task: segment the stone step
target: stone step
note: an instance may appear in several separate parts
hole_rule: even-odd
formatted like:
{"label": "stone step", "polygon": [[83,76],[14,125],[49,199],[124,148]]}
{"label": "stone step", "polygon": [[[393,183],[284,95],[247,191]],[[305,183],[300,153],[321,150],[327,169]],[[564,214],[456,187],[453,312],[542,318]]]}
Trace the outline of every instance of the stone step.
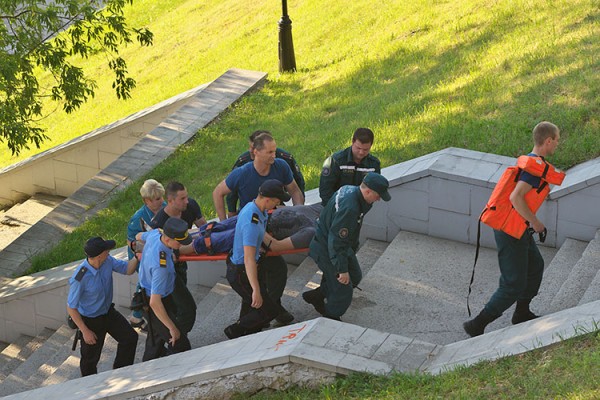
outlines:
{"label": "stone step", "polygon": [[[369,239],[361,246],[356,255],[363,274],[363,278],[368,274],[372,267],[384,253],[389,243],[381,241]],[[298,320],[307,320],[321,316],[312,306],[304,302],[301,297],[296,303],[298,310],[294,310],[298,315]],[[314,272],[310,279],[306,280],[302,288],[301,292],[308,291],[320,286],[322,274],[317,265],[310,259],[312,263]],[[355,290],[353,298],[353,303],[360,295],[360,290]]]}
{"label": "stone step", "polygon": [[600,264],[598,261],[600,258],[600,231],[598,231],[593,240],[589,242],[580,259],[575,265],[571,272],[550,304],[548,308],[548,312],[556,312],[576,306],[579,303],[590,284],[594,279],[600,268]]}
{"label": "stone step", "polygon": [[[592,281],[584,293],[581,299],[578,304],[582,305],[593,301],[600,300],[600,272],[597,272]],[[596,264],[600,264],[600,247],[597,242],[596,245],[591,248],[588,255],[591,260],[596,260]],[[598,230],[595,240],[600,243],[599,237],[600,233]]]}
{"label": "stone step", "polygon": [[[352,306],[342,320],[346,322],[435,344],[447,344],[468,338],[461,325],[468,319],[466,301],[473,265],[475,246],[413,233],[401,231],[388,247],[359,285],[364,290],[356,291]],[[470,307],[475,314],[480,311],[497,287],[499,276],[496,250],[481,247],[470,298]],[[489,326],[487,332],[510,325],[510,310]],[[556,253],[555,249],[541,247],[540,250],[546,261],[550,262]]]}
{"label": "stone step", "polygon": [[217,338],[226,339],[222,332],[223,327],[221,327],[221,332],[215,336],[216,328],[211,326],[212,321],[214,321],[214,316],[211,315],[221,302],[233,292],[225,278],[221,278],[197,306],[197,318],[194,326],[188,335],[192,348],[202,347],[209,344],[218,342]]}
{"label": "stone step", "polygon": [[38,348],[43,344],[36,338],[26,335],[20,335],[14,342],[7,345],[0,354],[0,384],[5,380],[8,375],[20,365]]}
{"label": "stone step", "polygon": [[56,332],[52,329],[44,328],[42,332],[33,340],[31,345],[34,350],[29,357],[25,360],[9,374],[0,386],[0,397],[32,389],[32,387],[28,386],[27,381],[31,375],[37,371],[47,358],[49,354],[53,354],[52,350],[56,351],[55,342],[48,343],[48,339]]}
{"label": "stone step", "polygon": [[75,335],[75,331],[66,325],[62,325],[46,342],[43,347],[35,353],[44,352],[45,361],[27,380],[27,384],[29,387],[36,388],[41,386],[44,381],[56,371],[70,354],[71,350],[71,346]]}
{"label": "stone step", "polygon": [[538,294],[533,300],[531,304],[531,309],[536,313],[542,315],[548,313],[548,307],[577,262],[581,257],[588,244],[588,242],[567,238],[560,248],[551,262],[547,266],[544,271],[543,281]]}
{"label": "stone step", "polygon": [[61,203],[66,198],[59,196],[48,195],[41,193],[37,193],[30,198],[23,202],[15,205],[9,209],[5,211],[0,219],[0,250],[3,249],[11,243],[18,237],[43,218]]}

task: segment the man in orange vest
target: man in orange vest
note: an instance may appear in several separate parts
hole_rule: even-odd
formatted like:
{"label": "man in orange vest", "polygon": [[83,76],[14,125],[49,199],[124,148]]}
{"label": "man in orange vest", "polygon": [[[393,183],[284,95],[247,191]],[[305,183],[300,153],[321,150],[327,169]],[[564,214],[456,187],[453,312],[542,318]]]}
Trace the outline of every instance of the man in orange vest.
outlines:
{"label": "man in orange vest", "polygon": [[[483,334],[486,326],[497,318],[516,301],[516,307],[511,321],[515,325],[538,317],[529,308],[530,301],[537,295],[542,279],[544,266],[544,261],[532,236],[531,229],[538,233],[544,232],[545,226],[536,216],[526,201],[526,194],[540,186],[542,179],[524,171],[519,175],[519,180],[510,196],[510,201],[517,212],[528,222],[530,229],[526,230],[518,239],[500,230],[494,230],[494,234],[498,253],[498,260],[501,274],[498,288],[487,303],[484,308],[475,318],[464,323],[463,328],[472,337]],[[543,158],[554,153],[558,145],[560,137],[560,132],[557,126],[549,122],[538,123],[533,130],[534,147],[529,156],[539,156]]]}

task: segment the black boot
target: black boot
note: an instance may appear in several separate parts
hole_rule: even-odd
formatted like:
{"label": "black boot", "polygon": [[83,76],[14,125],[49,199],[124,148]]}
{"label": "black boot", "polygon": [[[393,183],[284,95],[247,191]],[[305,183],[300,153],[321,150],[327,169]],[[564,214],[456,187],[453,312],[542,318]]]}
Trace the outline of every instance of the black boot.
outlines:
{"label": "black boot", "polygon": [[473,337],[478,336],[483,334],[486,326],[498,317],[493,317],[488,314],[485,309],[480,312],[478,316],[473,319],[468,321],[463,324],[463,327],[466,333]]}
{"label": "black boot", "polygon": [[529,307],[531,299],[527,300],[518,300],[516,304],[516,308],[511,320],[512,324],[517,324],[528,321],[539,317],[537,315],[530,311]]}
{"label": "black boot", "polygon": [[325,301],[324,303],[325,298],[319,286],[318,288],[302,293],[302,297],[304,301],[310,304],[314,307],[316,311],[322,315],[325,315]]}
{"label": "black boot", "polygon": [[225,328],[224,331],[225,335],[230,339],[238,338],[247,334],[246,330],[242,327],[240,326],[239,321]]}

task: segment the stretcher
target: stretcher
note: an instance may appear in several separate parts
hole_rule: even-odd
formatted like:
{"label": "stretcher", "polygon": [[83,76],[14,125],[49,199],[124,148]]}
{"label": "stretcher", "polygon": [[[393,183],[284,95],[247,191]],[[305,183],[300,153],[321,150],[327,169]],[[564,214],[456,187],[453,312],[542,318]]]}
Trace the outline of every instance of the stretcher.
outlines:
{"label": "stretcher", "polygon": [[[210,255],[206,254],[196,254],[180,255],[178,258],[179,261],[215,261],[226,260],[228,253],[219,253]],[[281,255],[303,253],[308,252],[309,248],[300,248],[296,249],[292,249],[279,252],[275,252],[271,251],[267,252],[267,256],[277,256]]]}

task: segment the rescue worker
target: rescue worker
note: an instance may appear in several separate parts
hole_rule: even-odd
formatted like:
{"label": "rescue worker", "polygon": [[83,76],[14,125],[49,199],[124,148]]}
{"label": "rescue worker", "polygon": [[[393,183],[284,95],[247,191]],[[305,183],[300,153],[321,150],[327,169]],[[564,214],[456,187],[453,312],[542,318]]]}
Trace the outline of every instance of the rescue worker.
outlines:
{"label": "rescue worker", "polygon": [[[284,160],[289,166],[292,172],[294,179],[303,195],[305,192],[305,181],[298,164],[292,154],[278,147],[275,149],[275,158]],[[253,148],[254,150],[254,140],[259,136],[263,134],[271,135],[270,131],[262,130],[258,130],[249,135],[249,150],[241,154],[233,165],[232,170],[242,166],[254,160]],[[237,214],[238,209],[237,208],[238,198],[237,193],[233,192],[226,195],[226,200],[229,218]]]}
{"label": "rescue worker", "polygon": [[302,297],[308,303],[313,305],[317,312],[326,317],[339,320],[349,307],[352,301],[353,287],[357,286],[362,278],[362,272],[356,256],[359,243],[359,235],[364,215],[372,208],[372,204],[381,199],[388,202],[391,198],[388,191],[389,183],[386,178],[377,173],[370,172],[364,178],[360,186],[343,185],[335,194],[322,211],[317,222],[316,234],[311,243],[309,254],[315,261],[323,273],[320,287],[303,293]]}
{"label": "rescue worker", "polygon": [[338,189],[345,185],[352,185],[357,186],[362,182],[364,177],[370,172],[380,173],[381,171],[379,159],[369,153],[374,141],[374,134],[369,128],[359,128],[354,131],[351,146],[343,150],[338,151],[326,159],[323,165],[320,178],[319,191],[323,206],[326,206],[328,201]]}
{"label": "rescue worker", "polygon": [[[186,222],[176,217],[170,217],[164,224],[163,229],[156,229],[138,234],[136,239],[145,241],[139,272],[140,276],[139,281],[146,298],[149,299],[144,315],[148,322],[149,328],[143,357],[143,361],[154,359],[169,354],[177,353],[189,350],[191,346],[186,331],[182,329],[181,324],[176,318],[177,308],[173,295],[175,288],[176,274],[174,264],[173,251],[183,245],[191,243],[192,239],[188,232],[188,226]],[[168,347],[165,352],[165,343]]]}
{"label": "rescue worker", "polygon": [[138,265],[138,261],[135,257],[128,262],[116,259],[109,254],[109,250],[115,247],[115,240],[105,240],[100,237],[92,237],[85,243],[84,250],[87,257],[75,271],[69,281],[70,287],[67,302],[67,312],[82,334],[80,366],[81,375],[85,376],[97,373],[97,368],[107,332],[118,342],[117,352],[113,365],[113,369],[133,364],[138,339],[138,335],[128,322],[126,318],[114,308],[113,297],[113,272],[129,275],[134,273]]}
{"label": "rescue worker", "polygon": [[[494,230],[494,235],[497,247],[500,272],[499,286],[482,310],[475,318],[464,323],[462,328],[472,337],[483,334],[486,326],[497,318],[516,301],[516,307],[511,322],[515,325],[538,317],[529,308],[530,302],[537,294],[543,277],[544,261],[534,240],[531,230],[538,233],[544,232],[545,227],[528,205],[526,198],[526,194],[540,186],[541,178],[532,175],[524,171],[519,176],[519,180],[510,196],[511,203],[520,216],[528,222],[530,229],[526,229],[519,240],[500,230]],[[539,156],[543,158],[552,155],[558,146],[560,135],[559,127],[546,121],[538,123],[533,130],[534,148],[527,156]]]}
{"label": "rescue worker", "polygon": [[227,278],[232,288],[241,296],[243,305],[239,320],[223,330],[227,337],[231,339],[259,331],[268,323],[279,314],[279,305],[267,294],[265,282],[265,271],[260,262],[260,251],[264,236],[267,222],[267,211],[290,199],[290,195],[285,190],[284,186],[280,181],[272,179],[266,181],[260,186],[257,198],[252,202],[248,203],[240,212],[235,231],[233,249],[227,260]]}

